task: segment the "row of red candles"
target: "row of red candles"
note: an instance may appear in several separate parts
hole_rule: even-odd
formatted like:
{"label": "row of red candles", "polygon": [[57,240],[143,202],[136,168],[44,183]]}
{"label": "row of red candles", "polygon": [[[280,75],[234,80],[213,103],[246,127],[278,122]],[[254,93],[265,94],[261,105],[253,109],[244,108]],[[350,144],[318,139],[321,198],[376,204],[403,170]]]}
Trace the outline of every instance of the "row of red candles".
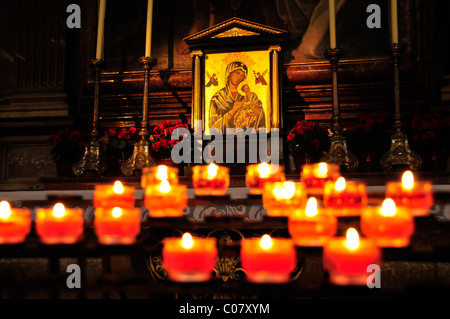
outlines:
{"label": "row of red candles", "polygon": [[[324,266],[337,283],[362,282],[361,275],[365,278],[367,265],[380,262],[381,255],[379,247],[401,247],[409,244],[409,239],[414,230],[414,216],[426,215],[432,203],[431,183],[414,181],[412,172],[405,173],[401,184],[392,182],[388,184],[386,194],[391,191],[392,198],[387,198],[381,207],[371,207],[367,205],[367,196],[364,183],[356,182],[347,182],[339,175],[339,166],[323,163],[303,166],[300,184],[285,180],[282,168],[263,163],[256,165],[250,165],[247,170],[246,182],[251,194],[261,194],[268,216],[287,216],[289,220],[289,232],[292,238],[277,239],[264,236],[260,239],[243,239],[241,247],[242,264],[251,281],[282,282],[288,279],[295,266],[295,246],[324,246]],[[95,218],[94,223],[99,242],[103,244],[133,244],[140,231],[140,209],[134,206],[134,189],[116,182],[114,186],[98,185],[94,193]],[[179,238],[166,238],[164,242],[163,261],[171,279],[183,281],[200,281],[209,278],[217,257],[216,243],[213,238],[191,238],[192,246]],[[159,166],[143,169],[142,185],[145,192],[145,203],[151,217],[181,216],[187,204],[186,186],[178,184],[177,173],[173,168]],[[36,231],[44,244],[73,243],[79,240],[83,232],[83,209],[67,209],[60,203],[51,209],[39,208],[36,212]],[[11,209],[7,202],[2,202],[0,212],[0,240],[4,243],[17,243],[25,240],[31,225],[31,211],[24,209]],[[212,164],[194,169],[193,182],[197,195],[223,195],[229,184],[229,176],[226,168]],[[367,238],[360,239],[356,229],[349,230],[346,238],[335,237],[337,226],[336,218],[343,215],[361,215],[361,228]],[[319,207],[316,197],[324,203],[323,207]]]}

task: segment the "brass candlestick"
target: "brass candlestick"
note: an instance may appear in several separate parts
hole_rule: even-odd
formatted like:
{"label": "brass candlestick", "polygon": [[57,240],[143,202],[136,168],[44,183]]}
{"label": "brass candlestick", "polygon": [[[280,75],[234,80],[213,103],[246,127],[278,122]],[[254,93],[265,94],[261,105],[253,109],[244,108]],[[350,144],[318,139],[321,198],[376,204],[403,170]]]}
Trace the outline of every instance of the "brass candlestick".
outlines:
{"label": "brass candlestick", "polygon": [[395,124],[394,122],[395,133],[391,136],[390,149],[381,158],[380,163],[382,168],[387,171],[391,170],[394,166],[403,167],[408,167],[412,170],[418,170],[422,164],[422,160],[418,154],[411,150],[407,136],[402,129],[402,124],[400,110],[399,77],[399,63],[400,49],[398,43],[393,43],[391,47],[391,55],[393,60],[394,82],[394,100],[395,112],[394,116]]}
{"label": "brass candlestick", "polygon": [[334,163],[339,165],[349,171],[355,171],[359,164],[358,159],[348,151],[346,139],[342,134],[340,110],[338,95],[338,80],[337,75],[338,67],[338,63],[342,53],[338,48],[326,50],[325,56],[330,61],[332,73],[333,106],[333,117],[334,121],[333,130],[333,135],[330,139],[330,148],[327,154],[322,157],[321,161],[329,163]]}
{"label": "brass candlestick", "polygon": [[145,167],[155,165],[155,162],[151,154],[150,148],[149,137],[150,135],[148,121],[148,101],[149,89],[150,71],[152,67],[156,65],[157,60],[155,58],[145,57],[141,57],[140,62],[144,68],[144,83],[143,106],[141,126],[139,134],[139,139],[134,146],[133,154],[128,159],[124,161],[121,167],[122,175],[129,176],[133,174],[135,170],[139,170]]}
{"label": "brass candlestick", "polygon": [[84,153],[81,159],[73,165],[72,169],[75,176],[81,176],[87,171],[96,171],[100,175],[104,175],[106,170],[106,166],[103,160],[102,151],[98,138],[99,136],[98,126],[99,114],[99,92],[102,69],[104,65],[104,60],[100,59],[94,59],[90,61],[90,67],[94,68],[95,76],[94,101],[93,121],[92,125],[91,140],[85,147]]}

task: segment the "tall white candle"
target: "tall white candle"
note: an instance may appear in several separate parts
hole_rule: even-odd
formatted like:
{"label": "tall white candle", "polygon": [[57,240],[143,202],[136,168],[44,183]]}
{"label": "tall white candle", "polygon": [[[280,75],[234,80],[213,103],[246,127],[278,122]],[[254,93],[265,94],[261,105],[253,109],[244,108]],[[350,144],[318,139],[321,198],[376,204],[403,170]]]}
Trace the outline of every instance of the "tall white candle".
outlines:
{"label": "tall white candle", "polygon": [[146,31],[146,36],[145,53],[145,57],[150,57],[151,53],[151,47],[152,27],[152,20],[153,4],[153,0],[148,0],[147,20]]}
{"label": "tall white candle", "polygon": [[331,49],[335,49],[336,47],[336,26],[335,15],[336,11],[335,6],[335,0],[329,0],[329,21],[330,41],[330,47]]}
{"label": "tall white candle", "polygon": [[398,43],[398,15],[397,4],[397,0],[391,0],[391,39],[392,43]]}
{"label": "tall white candle", "polygon": [[104,23],[106,7],[106,0],[100,0],[99,6],[98,19],[97,41],[96,55],[96,59],[102,59],[103,57],[104,37]]}

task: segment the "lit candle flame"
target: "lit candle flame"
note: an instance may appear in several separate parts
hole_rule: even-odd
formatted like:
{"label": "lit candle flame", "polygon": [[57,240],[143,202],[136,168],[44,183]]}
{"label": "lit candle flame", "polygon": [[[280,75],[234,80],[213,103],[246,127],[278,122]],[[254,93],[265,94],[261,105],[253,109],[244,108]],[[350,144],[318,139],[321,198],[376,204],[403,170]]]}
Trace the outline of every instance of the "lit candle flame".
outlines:
{"label": "lit candle flame", "polygon": [[323,162],[320,162],[318,166],[318,175],[317,177],[321,178],[325,178],[327,177],[328,169],[327,163]]}
{"label": "lit candle flame", "polygon": [[404,172],[402,176],[402,185],[404,189],[410,190],[413,188],[414,184],[414,178],[413,173],[409,170],[408,170]]}
{"label": "lit candle flame", "polygon": [[0,204],[0,218],[3,219],[8,219],[10,217],[11,213],[11,209],[9,203],[6,201],[1,201]]}
{"label": "lit candle flame", "polygon": [[359,235],[356,229],[354,228],[349,228],[347,231],[345,245],[348,249],[353,250],[357,249],[359,246]]}
{"label": "lit candle flame", "polygon": [[125,191],[124,190],[122,183],[119,181],[117,181],[114,183],[113,192],[117,194],[121,194]]}
{"label": "lit candle flame", "polygon": [[192,248],[194,244],[192,236],[190,233],[184,233],[181,240],[181,244],[183,248],[188,249]]}
{"label": "lit candle flame", "polygon": [[209,163],[208,170],[208,179],[210,179],[210,180],[214,178],[215,177],[216,177],[218,171],[218,167],[215,163],[211,163],[210,165]]}
{"label": "lit candle flame", "polygon": [[273,242],[270,236],[271,235],[266,234],[262,236],[260,240],[260,245],[262,249],[267,250],[271,248],[273,244]]}
{"label": "lit candle flame", "polygon": [[260,164],[259,164],[257,169],[259,174],[260,178],[267,178],[269,176],[270,172],[270,168],[268,164],[269,163],[264,162]]}
{"label": "lit candle flame", "polygon": [[66,212],[64,205],[62,203],[58,203],[54,205],[53,210],[53,216],[57,218],[61,218],[61,217],[65,216]]}
{"label": "lit candle flame", "polygon": [[339,177],[335,183],[335,190],[339,192],[343,191],[346,187],[346,181],[344,177]]}
{"label": "lit candle flame", "polygon": [[157,169],[156,177],[160,180],[163,181],[168,179],[168,173],[167,166],[163,165],[159,165]]}
{"label": "lit candle flame", "polygon": [[122,209],[119,207],[114,207],[112,210],[112,216],[115,218],[119,218],[122,214]]}
{"label": "lit candle flame", "polygon": [[317,201],[315,197],[312,197],[308,199],[305,210],[305,215],[308,217],[312,217],[317,215],[318,213],[318,205]]}
{"label": "lit candle flame", "polygon": [[396,213],[396,205],[393,199],[389,198],[386,198],[383,202],[381,207],[380,209],[380,213],[384,216],[394,216]]}
{"label": "lit candle flame", "polygon": [[169,192],[171,189],[171,187],[168,181],[169,180],[162,180],[159,186],[158,185],[158,190],[162,193],[169,193]]}
{"label": "lit candle flame", "polygon": [[282,184],[283,185],[277,184],[273,189],[273,195],[278,199],[289,199],[293,197],[295,193],[295,183],[291,181],[287,181]]}

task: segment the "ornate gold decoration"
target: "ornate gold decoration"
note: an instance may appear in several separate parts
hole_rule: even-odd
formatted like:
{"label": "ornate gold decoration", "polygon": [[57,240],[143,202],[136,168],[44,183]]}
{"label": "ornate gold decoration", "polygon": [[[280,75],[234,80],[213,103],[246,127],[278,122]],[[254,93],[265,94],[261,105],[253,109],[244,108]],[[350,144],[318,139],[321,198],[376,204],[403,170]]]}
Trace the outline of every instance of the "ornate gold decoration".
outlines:
{"label": "ornate gold decoration", "polygon": [[226,31],[218,34],[214,36],[211,37],[214,38],[220,38],[229,37],[248,36],[259,35],[259,33],[254,32],[239,28],[235,27],[233,27],[233,28]]}

